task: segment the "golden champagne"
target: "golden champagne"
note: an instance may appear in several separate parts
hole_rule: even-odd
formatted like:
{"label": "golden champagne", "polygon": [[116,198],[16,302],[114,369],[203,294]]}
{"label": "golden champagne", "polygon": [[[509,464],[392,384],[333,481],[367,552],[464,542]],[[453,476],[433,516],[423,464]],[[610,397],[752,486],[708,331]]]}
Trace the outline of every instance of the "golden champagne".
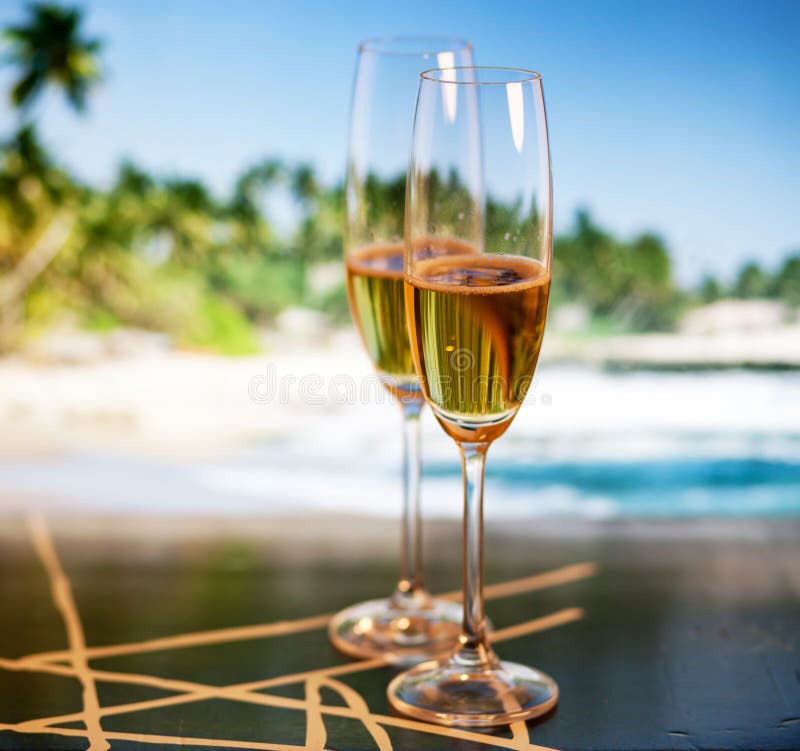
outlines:
{"label": "golden champagne", "polygon": [[532,379],[543,338],[550,285],[550,273],[541,263],[524,257],[462,252],[420,260],[414,268],[414,276],[405,287],[411,330],[411,343],[425,393],[444,428],[454,439],[466,441],[491,441],[504,432],[524,399]]}
{"label": "golden champagne", "polygon": [[385,381],[386,386],[401,396],[419,393],[419,381],[415,372],[409,341],[406,318],[403,282],[404,276],[404,247],[402,243],[367,246],[356,250],[348,256],[346,262],[348,295],[352,314],[365,346],[376,368],[390,378]]}

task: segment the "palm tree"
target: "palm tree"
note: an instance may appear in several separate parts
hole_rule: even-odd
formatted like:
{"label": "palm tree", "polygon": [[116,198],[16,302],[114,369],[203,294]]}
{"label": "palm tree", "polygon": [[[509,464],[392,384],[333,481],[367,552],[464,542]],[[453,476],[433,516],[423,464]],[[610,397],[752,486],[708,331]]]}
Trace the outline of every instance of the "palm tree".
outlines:
{"label": "palm tree", "polygon": [[[8,231],[0,234],[0,267],[5,272],[0,279],[0,351],[9,346],[22,315],[23,300],[29,288],[68,241],[76,218],[76,208],[66,197],[77,190],[66,175],[52,166],[38,142],[33,124],[23,122],[18,132],[0,151],[0,216],[7,219]],[[103,44],[97,38],[85,38],[81,31],[82,13],[78,10],[45,3],[35,3],[28,6],[28,17],[24,23],[6,28],[1,36],[8,50],[0,63],[18,67],[19,75],[11,90],[11,104],[25,115],[47,87],[52,85],[62,90],[73,109],[81,113],[85,110],[88,92],[100,79],[99,53]],[[13,239],[11,250],[3,246],[8,239]],[[24,255],[19,259],[19,250],[24,248]]]}
{"label": "palm tree", "polygon": [[100,66],[98,56],[103,43],[97,38],[85,38],[81,32],[82,12],[74,8],[65,8],[54,4],[35,3],[28,6],[29,16],[25,23],[7,28],[3,35],[10,49],[6,61],[20,69],[20,74],[11,91],[11,104],[22,110],[28,109],[50,83],[62,89],[72,107],[79,112],[85,111],[88,92],[100,79]]}

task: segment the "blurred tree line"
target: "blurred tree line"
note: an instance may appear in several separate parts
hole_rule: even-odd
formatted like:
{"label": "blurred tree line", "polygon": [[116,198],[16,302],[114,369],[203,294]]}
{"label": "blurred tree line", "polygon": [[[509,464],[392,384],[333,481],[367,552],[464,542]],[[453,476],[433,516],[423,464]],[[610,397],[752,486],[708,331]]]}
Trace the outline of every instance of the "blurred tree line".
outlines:
{"label": "blurred tree line", "polygon": [[723,298],[755,299],[764,298],[779,299],[792,308],[800,306],[800,253],[795,253],[786,258],[776,272],[770,273],[752,261],[743,265],[735,279],[730,285],[724,285],[712,276],[706,276],[699,287],[697,298],[704,303],[710,303]]}
{"label": "blurred tree line", "polygon": [[[101,191],[76,179],[51,155],[38,138],[33,104],[48,87],[62,91],[76,112],[84,112],[92,89],[101,78],[101,41],[83,36],[80,11],[49,4],[32,4],[25,23],[4,30],[5,64],[13,66],[17,75],[9,96],[18,116],[17,128],[0,142],[0,348],[13,347],[23,336],[43,329],[68,313],[82,325],[100,330],[122,325],[168,332],[179,344],[241,354],[257,349],[256,331],[290,304],[320,309],[337,321],[348,316],[344,281],[322,286],[311,283],[314,269],[341,259],[342,187],[321,185],[310,165],[267,160],[241,173],[228,197],[216,197],[199,180],[154,177],[132,163],[121,164],[111,187]],[[624,242],[597,227],[586,212],[578,212],[573,229],[555,239],[553,305],[576,301],[616,328],[632,330],[670,330],[685,305],[731,295],[743,298],[773,296],[800,305],[800,254],[790,258],[774,276],[750,263],[729,290],[710,278],[692,295],[681,292],[674,283],[668,250],[661,239],[649,233]],[[265,200],[275,190],[287,191],[298,208],[298,219],[290,233],[278,233],[264,210]],[[371,190],[385,202],[375,201],[374,210],[395,205],[403,190],[403,178],[382,182],[373,176]],[[487,233],[500,226],[509,208],[490,201],[487,212]]]}

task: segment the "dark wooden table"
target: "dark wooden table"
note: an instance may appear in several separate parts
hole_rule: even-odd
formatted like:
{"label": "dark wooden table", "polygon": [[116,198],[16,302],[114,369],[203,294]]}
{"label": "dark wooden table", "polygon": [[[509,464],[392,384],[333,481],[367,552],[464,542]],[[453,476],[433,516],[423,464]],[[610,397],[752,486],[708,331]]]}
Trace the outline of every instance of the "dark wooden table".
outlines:
{"label": "dark wooden table", "polygon": [[[539,667],[557,678],[563,695],[556,711],[542,721],[487,734],[427,726],[391,714],[384,691],[393,669],[375,662],[351,662],[329,647],[325,630],[326,615],[347,604],[389,592],[394,576],[394,523],[337,519],[133,519],[76,517],[0,519],[0,744],[1,749],[200,749],[453,749],[475,751],[499,748],[622,749],[800,749],[800,524],[798,520],[590,524],[583,522],[529,522],[490,529],[487,551],[490,609],[500,656]],[[451,591],[459,585],[458,524],[438,522],[427,528],[429,584],[436,591]]]}

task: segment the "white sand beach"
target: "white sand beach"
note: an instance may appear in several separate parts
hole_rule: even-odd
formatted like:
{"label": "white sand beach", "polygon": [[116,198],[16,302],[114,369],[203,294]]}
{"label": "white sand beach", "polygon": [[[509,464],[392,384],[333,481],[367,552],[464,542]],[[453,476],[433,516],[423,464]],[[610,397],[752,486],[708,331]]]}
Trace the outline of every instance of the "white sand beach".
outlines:
{"label": "white sand beach", "polygon": [[[124,338],[87,336],[0,360],[0,412],[5,427],[0,433],[0,452],[6,456],[99,449],[146,455],[197,456],[223,454],[257,440],[314,430],[314,422],[334,418],[349,433],[365,422],[386,426],[391,398],[379,386],[355,333],[347,329],[317,337],[306,347],[307,336],[267,335],[265,353],[246,357],[228,357],[171,350],[150,336],[123,347]],[[610,337],[580,342],[554,336],[546,339],[536,380],[515,426],[534,426],[539,436],[577,435],[584,431],[618,430],[629,433],[640,428],[785,431],[795,429],[800,417],[800,394],[795,394],[793,377],[750,370],[703,372],[714,363],[741,364],[800,363],[800,327],[792,326],[766,332],[707,335],[692,333]],[[613,374],[602,366],[646,365],[645,370]],[[678,372],[682,365],[702,365],[698,371],[660,373],[658,365]],[[527,428],[513,432],[529,435]]]}

